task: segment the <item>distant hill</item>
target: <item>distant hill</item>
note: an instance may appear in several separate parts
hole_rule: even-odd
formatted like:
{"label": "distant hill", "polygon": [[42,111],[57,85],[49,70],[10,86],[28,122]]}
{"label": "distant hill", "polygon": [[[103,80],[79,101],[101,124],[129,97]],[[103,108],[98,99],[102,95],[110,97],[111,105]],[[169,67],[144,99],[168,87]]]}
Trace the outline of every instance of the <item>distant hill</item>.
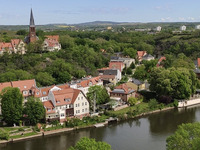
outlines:
{"label": "distant hill", "polygon": [[[113,28],[117,27],[118,28],[121,26],[130,28],[134,30],[134,29],[143,28],[155,28],[156,26],[160,26],[164,29],[173,29],[171,30],[178,29],[182,25],[186,25],[187,27],[187,29],[194,29],[195,26],[200,24],[200,22],[151,22],[147,23],[133,22],[121,22],[103,21],[93,21],[95,22],[90,22],[75,24],[68,24],[62,23],[52,24],[40,25],[36,25],[36,29],[39,30],[39,29],[48,31],[57,30],[64,30],[69,29],[73,30],[78,29],[89,29],[104,28],[110,26],[114,27]],[[17,31],[18,30],[22,29],[29,30],[29,26],[27,25],[0,25],[0,31],[9,30]]]}

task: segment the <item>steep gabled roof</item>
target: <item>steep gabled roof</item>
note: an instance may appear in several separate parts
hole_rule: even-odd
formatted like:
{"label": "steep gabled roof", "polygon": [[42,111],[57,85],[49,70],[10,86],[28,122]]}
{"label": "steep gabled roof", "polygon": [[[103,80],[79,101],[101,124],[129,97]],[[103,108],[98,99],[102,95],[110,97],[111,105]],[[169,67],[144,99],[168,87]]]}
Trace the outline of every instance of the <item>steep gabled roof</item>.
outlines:
{"label": "steep gabled roof", "polygon": [[30,27],[35,27],[34,19],[32,10],[31,8],[30,21]]}
{"label": "steep gabled roof", "polygon": [[115,88],[112,92],[113,93],[120,93],[129,94],[133,92],[134,92],[134,90],[126,85],[126,83],[125,83],[123,84],[122,84],[116,87]]}
{"label": "steep gabled roof", "polygon": [[115,62],[109,62],[109,68],[112,69],[117,69],[121,71],[122,71],[124,63],[123,65],[123,62],[119,62],[113,61]]}
{"label": "steep gabled roof", "polygon": [[[55,97],[56,105],[57,106],[65,105],[69,104],[73,104],[75,101],[77,97],[81,91],[77,89],[67,88],[69,89],[65,89],[57,91],[53,91],[54,97]],[[71,101],[65,101],[65,99],[69,99]]]}

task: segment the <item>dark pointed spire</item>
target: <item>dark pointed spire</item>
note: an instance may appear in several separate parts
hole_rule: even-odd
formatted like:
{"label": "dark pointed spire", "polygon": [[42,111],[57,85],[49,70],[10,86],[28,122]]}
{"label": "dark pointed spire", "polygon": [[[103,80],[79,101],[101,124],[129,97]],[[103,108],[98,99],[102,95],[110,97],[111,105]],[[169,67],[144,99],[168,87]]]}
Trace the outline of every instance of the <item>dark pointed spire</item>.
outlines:
{"label": "dark pointed spire", "polygon": [[30,27],[35,27],[34,18],[33,17],[32,8],[31,8],[30,21]]}

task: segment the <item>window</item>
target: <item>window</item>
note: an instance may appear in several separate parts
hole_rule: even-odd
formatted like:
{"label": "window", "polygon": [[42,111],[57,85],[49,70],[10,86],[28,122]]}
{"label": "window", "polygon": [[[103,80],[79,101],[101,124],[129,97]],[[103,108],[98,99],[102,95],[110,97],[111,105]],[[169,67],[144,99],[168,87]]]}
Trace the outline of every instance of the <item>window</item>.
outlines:
{"label": "window", "polygon": [[84,106],[84,102],[83,101],[82,106]]}
{"label": "window", "polygon": [[80,113],[80,110],[78,110],[78,113]]}
{"label": "window", "polygon": [[78,102],[78,108],[80,106]]}
{"label": "window", "polygon": [[27,91],[23,91],[24,96],[26,93],[27,95]]}
{"label": "window", "polygon": [[68,102],[72,99],[69,98],[66,98],[65,101]]}
{"label": "window", "polygon": [[47,108],[48,113],[50,111],[52,110],[49,108]]}
{"label": "window", "polygon": [[39,95],[39,92],[37,92],[37,95]]}
{"label": "window", "polygon": [[26,88],[26,86],[23,87]]}
{"label": "window", "polygon": [[80,100],[80,98],[78,96],[78,100]]}
{"label": "window", "polygon": [[61,117],[64,117],[64,113],[63,114],[62,112]]}
{"label": "window", "polygon": [[82,112],[84,112],[84,109],[82,109]]}
{"label": "window", "polygon": [[78,107],[78,105],[76,103],[76,107]]}
{"label": "window", "polygon": [[87,102],[85,102],[85,105],[87,105]]}
{"label": "window", "polygon": [[85,108],[85,112],[87,112],[87,108]]}
{"label": "window", "polygon": [[45,90],[43,93],[44,94],[46,94]]}
{"label": "window", "polygon": [[83,100],[83,97],[80,98]]}

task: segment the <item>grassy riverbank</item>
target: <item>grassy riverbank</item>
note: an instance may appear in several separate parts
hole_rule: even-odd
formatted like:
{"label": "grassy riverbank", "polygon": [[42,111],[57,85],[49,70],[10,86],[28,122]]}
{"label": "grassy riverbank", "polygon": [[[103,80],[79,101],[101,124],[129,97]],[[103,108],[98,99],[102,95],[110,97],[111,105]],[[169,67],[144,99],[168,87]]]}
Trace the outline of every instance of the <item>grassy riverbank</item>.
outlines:
{"label": "grassy riverbank", "polygon": [[[173,104],[167,105],[160,104],[152,102],[147,103],[143,102],[140,103],[140,104],[133,106],[128,107],[117,111],[105,111],[105,113],[99,116],[88,117],[84,117],[82,120],[76,119],[78,118],[69,119],[69,121],[62,125],[61,126],[58,122],[52,125],[52,127],[46,128],[45,129],[45,124],[43,130],[44,134],[50,132],[51,130],[53,135],[54,134],[60,130],[64,130],[71,129],[76,128],[74,129],[91,127],[94,125],[98,123],[102,123],[106,121],[109,117],[115,117],[119,119],[119,121],[128,119],[133,118],[139,116],[143,114],[148,114],[161,111],[169,107],[173,107]],[[5,128],[0,128],[0,130],[4,132],[5,131],[3,141],[4,140],[23,138],[29,137],[36,136],[39,134],[38,130],[34,130],[34,128],[28,127],[21,127],[23,128],[17,127],[3,127]]]}

